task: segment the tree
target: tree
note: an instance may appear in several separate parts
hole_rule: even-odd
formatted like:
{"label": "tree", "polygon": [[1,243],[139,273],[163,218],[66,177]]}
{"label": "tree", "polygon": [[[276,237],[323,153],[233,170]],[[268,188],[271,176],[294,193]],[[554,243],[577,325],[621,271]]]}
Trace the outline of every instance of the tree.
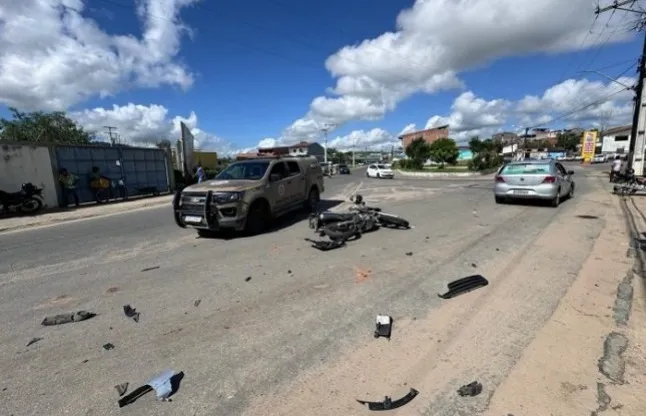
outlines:
{"label": "tree", "polygon": [[170,140],[166,139],[161,139],[156,145],[158,148],[163,149],[171,149],[172,145]]}
{"label": "tree", "polygon": [[414,169],[419,170],[423,169],[424,164],[431,156],[430,145],[421,137],[414,140],[406,147],[405,152],[406,156],[410,159],[407,163],[410,168]]}
{"label": "tree", "polygon": [[5,140],[31,142],[53,143],[86,144],[91,142],[91,135],[87,132],[74,121],[66,116],[64,112],[37,112],[25,113],[11,107],[9,109],[12,115],[12,121],[0,117],[0,140]]}
{"label": "tree", "polygon": [[558,135],[557,139],[557,143],[558,147],[565,149],[567,151],[576,151],[578,145],[580,144],[581,140],[580,136],[573,133],[564,133]]}
{"label": "tree", "polygon": [[440,163],[440,168],[443,168],[445,164],[455,165],[459,156],[459,150],[457,145],[455,141],[449,138],[440,138],[432,143],[430,146],[430,158],[436,162]]}
{"label": "tree", "polygon": [[469,163],[469,170],[480,171],[490,169],[499,166],[502,162],[502,158],[500,155],[503,147],[501,142],[492,140],[492,139],[481,140],[476,136],[469,141],[469,147],[472,152],[473,156],[472,160]]}

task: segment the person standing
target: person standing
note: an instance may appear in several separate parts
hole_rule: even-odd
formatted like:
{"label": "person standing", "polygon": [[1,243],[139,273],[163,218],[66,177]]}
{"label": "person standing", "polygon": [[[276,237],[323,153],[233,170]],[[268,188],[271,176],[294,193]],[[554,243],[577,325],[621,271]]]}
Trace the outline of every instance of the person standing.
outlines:
{"label": "person standing", "polygon": [[76,207],[79,207],[79,199],[76,186],[77,186],[78,178],[76,175],[69,173],[65,168],[59,170],[59,182],[61,183],[62,195],[62,207],[67,208],[69,204],[70,195],[74,200]]}
{"label": "person standing", "polygon": [[206,175],[204,170],[200,163],[198,163],[196,169],[196,174],[198,183],[199,183],[203,182],[206,178]]}
{"label": "person standing", "polygon": [[615,182],[615,181],[619,175],[622,167],[622,158],[618,157],[613,160],[610,175],[610,183]]}

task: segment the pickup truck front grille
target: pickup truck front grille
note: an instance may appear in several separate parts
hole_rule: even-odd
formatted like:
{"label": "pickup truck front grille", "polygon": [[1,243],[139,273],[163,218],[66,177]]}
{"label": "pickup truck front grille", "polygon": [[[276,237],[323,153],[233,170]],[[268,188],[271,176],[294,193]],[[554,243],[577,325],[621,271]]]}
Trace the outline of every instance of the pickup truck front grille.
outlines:
{"label": "pickup truck front grille", "polygon": [[181,203],[182,210],[189,211],[203,211],[206,198],[206,193],[190,192],[186,192],[188,193],[183,193],[181,198],[182,204]]}

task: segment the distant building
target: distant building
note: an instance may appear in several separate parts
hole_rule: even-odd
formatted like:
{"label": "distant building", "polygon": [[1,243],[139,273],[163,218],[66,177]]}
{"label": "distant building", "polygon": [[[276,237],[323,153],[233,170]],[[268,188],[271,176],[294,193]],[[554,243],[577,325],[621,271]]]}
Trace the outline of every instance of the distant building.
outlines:
{"label": "distant building", "polygon": [[501,133],[497,133],[492,136],[492,140],[497,141],[498,141],[504,144],[504,145],[513,143],[517,143],[519,139],[519,137],[516,133],[510,132],[499,132]]}
{"label": "distant building", "polygon": [[324,159],[325,150],[323,146],[316,142],[301,141],[301,142],[292,145],[261,148],[257,149],[259,154],[287,155],[292,156],[303,156],[307,155],[316,157],[322,163]]}
{"label": "distant building", "polygon": [[398,137],[401,141],[401,145],[405,150],[415,139],[422,138],[426,143],[431,144],[436,141],[442,138],[449,138],[449,125],[446,125],[438,127],[404,134]]}
{"label": "distant building", "polygon": [[601,152],[614,154],[619,153],[623,154],[628,153],[631,136],[632,125],[625,125],[607,129],[607,130],[600,133],[602,143],[601,148]]}

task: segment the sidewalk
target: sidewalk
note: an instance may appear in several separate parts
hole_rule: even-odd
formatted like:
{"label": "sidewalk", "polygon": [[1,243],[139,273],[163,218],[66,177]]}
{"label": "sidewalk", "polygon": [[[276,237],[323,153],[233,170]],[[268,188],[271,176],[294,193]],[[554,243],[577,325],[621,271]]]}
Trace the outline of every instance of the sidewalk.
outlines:
{"label": "sidewalk", "polygon": [[627,219],[634,218],[637,230],[627,231],[625,213],[619,197],[599,197],[598,219],[592,217],[589,221],[604,221],[605,226],[573,284],[562,299],[551,318],[524,352],[509,376],[497,389],[484,416],[495,416],[503,414],[562,415],[635,415],[646,415],[646,399],[641,392],[646,381],[646,330],[643,325],[646,318],[644,278],[637,271],[643,248],[638,246],[631,248],[632,234],[646,231],[646,216],[639,214],[639,210],[646,213],[646,198],[626,201],[631,211]]}
{"label": "sidewalk", "polygon": [[172,194],[155,197],[146,197],[133,199],[123,202],[113,202],[101,205],[88,205],[70,209],[44,213],[39,215],[18,217],[12,217],[0,219],[0,233],[21,230],[34,227],[50,225],[58,223],[111,215],[129,211],[171,204],[173,196]]}

